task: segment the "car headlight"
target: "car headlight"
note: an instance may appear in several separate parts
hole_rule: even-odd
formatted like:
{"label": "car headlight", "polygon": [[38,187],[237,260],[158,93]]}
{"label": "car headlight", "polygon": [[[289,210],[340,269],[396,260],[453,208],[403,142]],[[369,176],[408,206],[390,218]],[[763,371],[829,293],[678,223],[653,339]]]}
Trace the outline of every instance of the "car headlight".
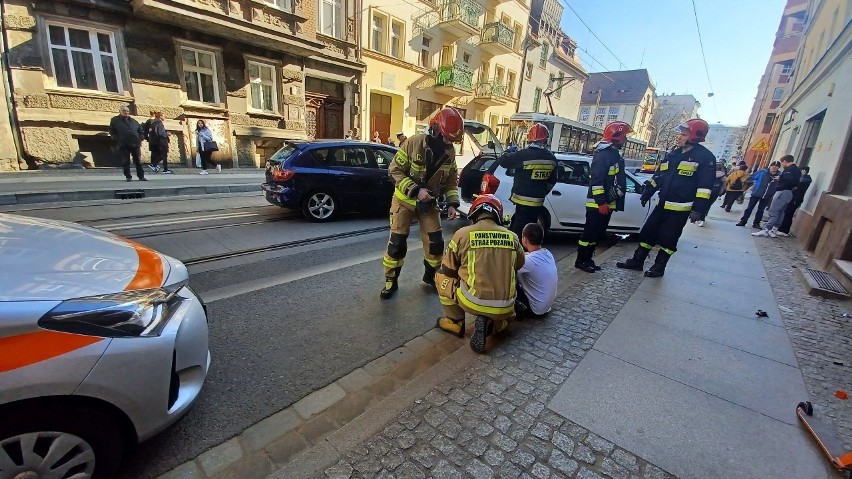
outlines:
{"label": "car headlight", "polygon": [[108,337],[141,337],[159,336],[172,313],[177,309],[183,299],[177,292],[187,283],[181,282],[167,287],[130,291],[65,300],[43,316],[38,322],[39,326],[47,329],[85,335]]}

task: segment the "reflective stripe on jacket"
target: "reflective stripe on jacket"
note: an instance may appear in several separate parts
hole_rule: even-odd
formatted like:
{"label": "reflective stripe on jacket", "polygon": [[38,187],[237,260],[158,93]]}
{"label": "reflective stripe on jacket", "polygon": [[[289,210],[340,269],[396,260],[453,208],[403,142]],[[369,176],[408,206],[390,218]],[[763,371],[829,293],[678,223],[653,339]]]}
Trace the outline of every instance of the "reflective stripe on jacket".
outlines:
{"label": "reflective stripe on jacket", "polygon": [[[433,171],[433,167],[441,158],[434,158],[433,150],[428,146],[432,138],[425,134],[417,134],[407,139],[397,152],[389,167],[388,173],[395,184],[395,196],[412,207],[416,206],[416,200],[419,189],[424,187],[431,191],[434,196],[445,195],[448,204],[452,206],[459,206],[457,169],[455,158],[455,148],[451,145],[445,145],[444,151],[449,157],[438,170]],[[430,179],[426,177],[432,175]]]}
{"label": "reflective stripe on jacket", "polygon": [[[608,145],[597,150],[591,163],[590,184],[587,195],[588,200],[585,206],[596,209],[599,205],[606,203],[615,211],[624,211],[624,195],[626,191],[626,178],[624,161],[620,153],[615,147]],[[614,194],[616,185],[621,192],[621,196]]]}
{"label": "reflective stripe on jacket", "polygon": [[694,144],[685,152],[679,147],[669,152],[659,166],[653,177],[645,186],[659,191],[660,202],[664,204],[664,209],[674,211],[705,211],[709,206],[711,192],[715,179],[716,159],[714,155],[702,145]]}
{"label": "reflective stripe on jacket", "polygon": [[554,186],[557,180],[557,162],[555,156],[549,151],[542,148],[528,147],[516,152],[503,155],[498,161],[500,166],[514,170],[514,177],[510,201],[517,205],[530,206],[542,206],[547,195]]}
{"label": "reflective stripe on jacket", "polygon": [[456,293],[456,300],[471,310],[483,314],[503,315],[513,311],[516,292],[516,271],[523,266],[525,259],[524,252],[516,234],[488,219],[484,219],[460,229],[454,234],[443,256],[441,271],[450,276],[457,276],[460,280]]}

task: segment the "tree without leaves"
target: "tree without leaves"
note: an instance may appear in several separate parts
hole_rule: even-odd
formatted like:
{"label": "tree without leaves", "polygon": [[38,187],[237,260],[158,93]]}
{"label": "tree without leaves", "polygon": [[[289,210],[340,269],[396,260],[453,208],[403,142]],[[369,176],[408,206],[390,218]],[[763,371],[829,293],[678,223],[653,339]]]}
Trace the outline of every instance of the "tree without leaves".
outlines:
{"label": "tree without leaves", "polygon": [[654,112],[650,124],[652,133],[649,145],[666,150],[668,150],[675,145],[675,139],[677,135],[674,128],[688,119],[682,106],[673,104],[661,103]]}

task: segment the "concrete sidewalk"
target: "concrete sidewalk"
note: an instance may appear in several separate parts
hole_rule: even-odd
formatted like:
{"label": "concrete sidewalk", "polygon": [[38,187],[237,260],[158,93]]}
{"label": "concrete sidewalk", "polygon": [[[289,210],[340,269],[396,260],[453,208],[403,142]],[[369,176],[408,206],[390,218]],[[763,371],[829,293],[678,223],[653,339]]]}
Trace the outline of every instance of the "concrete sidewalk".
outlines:
{"label": "concrete sidewalk", "polygon": [[131,190],[143,190],[146,197],[233,193],[257,191],[260,195],[260,184],[264,182],[264,169],[224,169],[221,174],[212,169],[209,175],[198,175],[199,170],[190,168],[173,168],[174,174],[168,175],[153,173],[145,166],[147,182],[139,182],[135,176],[131,182],[126,181],[120,168],[103,168],[83,170],[42,170],[5,173],[0,173],[0,205],[11,205],[116,199],[116,191]]}
{"label": "concrete sidewalk", "polygon": [[[272,478],[426,477],[445,478],[531,477],[610,478],[744,478],[773,477],[815,479],[838,477],[797,422],[795,405],[809,396],[774,293],[750,230],[716,219],[702,229],[689,224],[664,279],[652,279],[614,268],[615,257],[628,257],[635,244],[611,248],[604,256],[606,268],[599,274],[577,276],[576,282],[563,290],[551,316],[544,321],[520,323],[486,355],[476,355],[464,346],[433,368],[448,374],[431,387],[405,387],[372,409],[387,408],[393,417],[369,412],[314,444],[313,448],[284,464]],[[767,319],[755,316],[758,308],[768,313]]]}

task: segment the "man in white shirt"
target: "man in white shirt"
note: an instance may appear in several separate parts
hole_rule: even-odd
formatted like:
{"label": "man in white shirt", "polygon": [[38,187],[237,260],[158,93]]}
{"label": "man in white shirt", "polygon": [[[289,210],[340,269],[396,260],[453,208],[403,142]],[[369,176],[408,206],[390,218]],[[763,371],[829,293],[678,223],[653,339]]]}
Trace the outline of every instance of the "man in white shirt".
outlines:
{"label": "man in white shirt", "polygon": [[527,252],[524,265],[517,273],[516,315],[518,319],[527,318],[540,319],[549,312],[556,298],[558,277],[555,259],[549,250],[542,247],[544,232],[541,226],[537,223],[529,223],[523,227],[521,242]]}

